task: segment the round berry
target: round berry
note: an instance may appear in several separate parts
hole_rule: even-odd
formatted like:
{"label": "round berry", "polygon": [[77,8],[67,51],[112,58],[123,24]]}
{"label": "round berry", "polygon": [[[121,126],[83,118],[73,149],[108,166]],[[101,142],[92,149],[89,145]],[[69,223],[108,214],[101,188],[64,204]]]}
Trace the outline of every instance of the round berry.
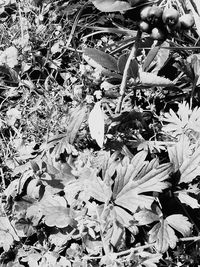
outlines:
{"label": "round berry", "polygon": [[181,23],[181,28],[184,29],[190,29],[194,24],[195,23],[194,18],[189,12],[188,14],[186,14],[182,15],[179,19],[180,25]]}
{"label": "round berry", "polygon": [[150,33],[151,32],[151,28],[148,22],[142,21],[139,23],[139,27],[142,32]]}
{"label": "round berry", "polygon": [[147,6],[143,8],[140,13],[140,16],[142,20],[146,21],[148,17],[148,13],[151,8],[151,6]]}
{"label": "round berry", "polygon": [[156,27],[152,29],[151,34],[150,36],[155,40],[162,40],[166,39],[166,34],[160,29]]}
{"label": "round berry", "polygon": [[161,8],[157,6],[153,6],[149,9],[147,19],[150,24],[154,25],[158,24],[162,17],[163,12],[162,8]]}
{"label": "round berry", "polygon": [[179,19],[179,12],[174,8],[167,8],[169,9],[165,9],[163,13],[162,18],[163,22],[170,27],[172,27],[176,25],[178,23]]}

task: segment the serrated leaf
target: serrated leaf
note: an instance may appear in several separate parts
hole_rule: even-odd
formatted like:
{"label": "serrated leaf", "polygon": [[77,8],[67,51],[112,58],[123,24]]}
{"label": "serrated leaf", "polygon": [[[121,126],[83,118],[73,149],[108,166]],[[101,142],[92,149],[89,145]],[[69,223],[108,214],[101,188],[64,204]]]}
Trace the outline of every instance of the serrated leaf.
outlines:
{"label": "serrated leaf", "polygon": [[115,198],[116,196],[130,180],[135,180],[137,176],[140,172],[146,163],[145,160],[147,153],[146,151],[141,151],[135,155],[131,161],[130,161],[128,157],[124,157],[123,161],[117,164],[119,165],[115,166],[116,176],[114,185],[113,190],[113,197]]}
{"label": "serrated leaf", "polygon": [[168,147],[168,150],[170,161],[171,162],[173,163],[174,171],[175,172],[179,170],[179,169],[182,165],[184,161],[184,160],[188,159],[190,154],[191,154],[191,149],[189,145],[189,139],[186,135],[182,135],[180,138],[180,139],[175,145],[175,146]]}
{"label": "serrated leaf", "polygon": [[175,193],[180,201],[182,202],[180,203],[183,203],[189,206],[193,209],[198,208],[200,208],[200,206],[197,200],[198,199],[196,199],[188,194],[187,190],[182,190],[180,191],[176,191]]}
{"label": "serrated leaf", "polygon": [[155,46],[155,47],[151,49],[147,55],[147,57],[146,57],[144,62],[142,68],[143,71],[147,71],[148,69],[148,68],[158,53],[158,52],[160,48],[160,46]]}
{"label": "serrated leaf", "polygon": [[182,234],[184,236],[188,235],[190,233],[192,226],[192,224],[187,220],[189,219],[181,214],[173,214],[175,215],[171,215],[166,218],[167,223],[172,227]]}
{"label": "serrated leaf", "polygon": [[94,107],[90,113],[89,115],[88,122],[90,133],[92,138],[96,140],[97,144],[101,147],[103,147],[104,137],[104,114],[100,106],[101,102],[100,101],[96,103],[95,103]]}
{"label": "serrated leaf", "polygon": [[113,206],[113,212],[116,220],[122,225],[128,229],[129,229],[130,232],[135,235],[138,233],[138,227],[134,224],[133,223],[133,216],[122,208],[117,206]]}
{"label": "serrated leaf", "polygon": [[88,57],[93,60],[98,64],[104,68],[105,68],[112,71],[116,71],[118,70],[117,66],[117,62],[115,58],[108,54],[102,51],[92,48],[85,48],[83,52],[83,55]]}
{"label": "serrated leaf", "polygon": [[174,83],[172,81],[167,78],[161,77],[162,76],[157,76],[156,74],[140,71],[139,73],[140,81],[142,85],[157,86],[163,87],[168,86],[174,86]]}
{"label": "serrated leaf", "polygon": [[51,227],[55,226],[59,228],[63,228],[73,224],[73,219],[70,214],[70,209],[65,207],[52,205],[52,206],[45,207],[44,213],[45,217],[44,216],[45,224],[50,227]]}
{"label": "serrated leaf", "polygon": [[146,225],[151,223],[155,221],[159,221],[159,215],[158,215],[150,210],[144,209],[145,210],[141,210],[141,211],[134,214],[134,218],[139,222],[139,225]]}
{"label": "serrated leaf", "polygon": [[155,241],[155,248],[161,253],[163,253],[167,251],[170,246],[173,250],[174,249],[178,240],[177,236],[176,236],[174,231],[168,224],[166,220],[162,219],[161,218],[160,222],[155,225],[149,232],[149,241],[150,243],[154,243]]}
{"label": "serrated leaf", "polygon": [[154,201],[154,197],[145,195],[143,195],[143,193],[150,192],[163,192],[161,191],[168,187],[168,185],[164,180],[168,178],[171,171],[171,166],[168,164],[163,164],[156,168],[151,170],[150,172],[143,176],[140,180],[134,181],[134,179],[127,183],[117,195],[115,201],[116,204],[125,208],[129,210],[134,213],[137,209],[137,207],[150,209],[151,205]]}

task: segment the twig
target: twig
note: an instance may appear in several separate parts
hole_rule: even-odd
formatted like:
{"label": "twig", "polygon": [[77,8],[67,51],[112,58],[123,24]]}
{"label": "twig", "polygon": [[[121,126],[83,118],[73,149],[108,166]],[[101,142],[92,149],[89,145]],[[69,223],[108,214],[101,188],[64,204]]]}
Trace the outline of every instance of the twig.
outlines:
{"label": "twig", "polygon": [[136,57],[137,50],[138,48],[138,44],[141,36],[141,32],[138,30],[135,42],[132,48],[128,58],[125,66],[123,75],[122,80],[120,87],[120,95],[117,106],[115,112],[116,113],[120,113],[122,104],[124,98],[126,86],[127,85],[128,73],[129,68],[132,60]]}

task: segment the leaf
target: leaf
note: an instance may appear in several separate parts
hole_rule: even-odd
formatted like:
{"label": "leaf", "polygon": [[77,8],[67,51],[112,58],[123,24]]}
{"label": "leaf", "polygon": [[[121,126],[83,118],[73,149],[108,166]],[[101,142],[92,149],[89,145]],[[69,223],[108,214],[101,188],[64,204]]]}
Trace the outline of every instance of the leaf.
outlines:
{"label": "leaf", "polygon": [[12,235],[8,232],[0,230],[0,247],[3,247],[4,251],[9,251],[10,247],[13,245],[14,239]]}
{"label": "leaf", "polygon": [[174,231],[168,224],[166,220],[162,219],[161,218],[160,222],[155,225],[149,232],[149,241],[150,243],[154,243],[155,241],[155,248],[161,253],[163,253],[167,251],[170,246],[173,250],[174,249],[178,240],[177,236],[176,236]]}
{"label": "leaf", "polygon": [[100,100],[99,102],[95,103],[94,107],[90,113],[89,116],[88,121],[90,133],[92,138],[96,140],[97,144],[102,148],[103,147],[104,137],[104,114],[100,106],[100,102],[101,104]]}
{"label": "leaf", "polygon": [[110,243],[115,247],[119,246],[124,233],[124,231],[123,227],[119,224],[115,222],[114,221],[112,228],[112,234],[110,239]]}
{"label": "leaf", "polygon": [[115,166],[116,176],[113,189],[113,198],[116,198],[116,196],[123,188],[129,181],[135,179],[139,173],[146,163],[145,164],[145,159],[147,155],[147,152],[145,151],[141,151],[135,155],[131,161],[131,163],[128,157],[124,157],[123,161],[118,164],[118,166]]}
{"label": "leaf", "polygon": [[63,228],[73,224],[73,219],[70,214],[70,209],[65,207],[52,205],[53,206],[45,206],[45,209],[43,210],[45,217],[44,219],[47,226],[51,227],[55,226],[59,228]]}
{"label": "leaf", "polygon": [[14,68],[17,64],[18,66],[18,50],[13,46],[10,47],[5,50],[5,51],[0,54],[0,65],[6,64],[7,65],[11,68]]}
{"label": "leaf", "polygon": [[173,214],[175,215],[171,215],[166,218],[167,223],[172,227],[182,234],[184,236],[185,236],[189,235],[191,231],[192,225],[188,220],[189,219],[181,214]]}
{"label": "leaf", "polygon": [[144,62],[142,68],[143,71],[147,71],[148,69],[148,68],[156,56],[160,48],[160,46],[155,46],[155,47],[151,49],[147,55],[147,57],[146,57]]}
{"label": "leaf", "polygon": [[198,199],[193,198],[195,197],[190,196],[188,192],[186,191],[188,190],[182,190],[174,192],[175,194],[181,202],[182,203],[183,203],[189,206],[193,209],[198,208],[200,208],[200,206],[197,200]]}
{"label": "leaf", "polygon": [[[200,38],[200,14],[197,13],[189,0],[187,0],[188,9],[192,11],[192,14],[194,18],[197,32]],[[199,3],[196,5],[199,6]]]}
{"label": "leaf", "polygon": [[139,180],[134,181],[134,179],[129,181],[121,190],[117,195],[115,200],[115,204],[125,208],[129,210],[134,213],[137,209],[137,207],[150,209],[152,204],[154,200],[154,196],[150,196],[144,195],[144,193],[149,192],[163,192],[161,191],[168,187],[168,185],[164,180],[168,178],[171,171],[171,166],[168,164],[163,164],[158,167],[150,171]]}
{"label": "leaf", "polygon": [[122,208],[117,206],[113,206],[113,215],[118,222],[126,228],[134,235],[136,235],[138,232],[138,228],[133,222],[133,216]]}
{"label": "leaf", "polygon": [[[139,69],[137,60],[136,59],[132,59],[130,64],[129,67],[128,71],[128,75],[129,77],[133,77],[135,79],[137,78],[139,74],[138,73]],[[119,72],[123,74],[126,63],[129,56],[129,54],[122,54],[119,58],[117,62],[118,70]]]}
{"label": "leaf", "polygon": [[170,49],[162,48],[163,46],[166,47],[170,47],[170,45],[167,41],[163,42],[156,56],[155,61],[155,66],[152,71],[152,73],[157,74],[160,70],[165,64],[169,57],[170,53]]}
{"label": "leaf", "polygon": [[86,116],[87,112],[87,108],[86,105],[82,105],[82,104],[78,106],[69,114],[69,120],[67,126],[67,138],[69,143],[72,144],[73,144],[74,140],[75,139],[79,129]]}
{"label": "leaf", "polygon": [[83,55],[88,57],[98,64],[104,68],[109,69],[107,70],[116,71],[116,73],[118,69],[117,66],[117,62],[115,58],[108,54],[102,51],[92,48],[85,48],[83,52]]}
{"label": "leaf", "polygon": [[159,215],[158,215],[150,210],[144,209],[145,210],[141,210],[141,211],[134,214],[134,218],[139,222],[139,225],[146,225],[151,223],[155,221],[159,221]]}
{"label": "leaf", "polygon": [[183,164],[184,160],[189,158],[189,156],[191,153],[191,149],[189,145],[189,139],[187,136],[183,135],[180,138],[180,139],[174,146],[168,147],[168,150],[170,161],[171,162],[173,163],[174,171],[175,172],[177,172],[182,164]]}
{"label": "leaf", "polygon": [[20,240],[14,229],[14,227],[11,223],[7,217],[0,217],[0,246],[2,246],[6,252],[7,251],[8,251],[15,240],[17,241],[21,241]]}
{"label": "leaf", "polygon": [[156,75],[156,74],[140,71],[139,73],[140,81],[142,85],[157,86],[163,87],[168,86],[174,86],[174,83],[170,80],[166,78],[159,76]]}
{"label": "leaf", "polygon": [[142,259],[140,261],[142,265],[142,266],[149,267],[155,267],[159,266],[155,263],[159,263],[160,259],[162,259],[162,254],[158,253],[155,253],[155,254],[147,252],[143,250],[144,251],[139,251],[137,254],[136,252],[136,256],[138,256]]}
{"label": "leaf", "polygon": [[119,0],[111,1],[107,1],[91,0],[91,1],[97,9],[103,12],[114,12],[121,11],[119,12],[130,10],[128,9],[132,9],[132,8],[129,2]]}

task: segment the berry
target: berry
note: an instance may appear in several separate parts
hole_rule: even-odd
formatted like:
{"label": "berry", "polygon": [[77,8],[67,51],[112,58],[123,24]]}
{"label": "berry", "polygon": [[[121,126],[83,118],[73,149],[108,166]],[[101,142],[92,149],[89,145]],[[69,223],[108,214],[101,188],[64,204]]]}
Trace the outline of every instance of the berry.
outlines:
{"label": "berry", "polygon": [[147,19],[150,24],[154,25],[158,24],[162,17],[163,11],[160,7],[156,6],[152,6],[149,10],[148,12]]}
{"label": "berry", "polygon": [[166,38],[166,34],[160,29],[156,27],[152,29],[151,34],[150,36],[155,40],[164,40]]}
{"label": "berry", "polygon": [[169,9],[165,9],[163,13],[162,18],[163,22],[170,27],[172,27],[176,25],[178,23],[179,19],[179,12],[174,8],[167,8]]}
{"label": "berry", "polygon": [[148,17],[148,13],[151,8],[151,6],[147,6],[143,8],[140,13],[140,16],[142,20],[146,21]]}
{"label": "berry", "polygon": [[150,33],[151,32],[151,28],[149,24],[150,23],[144,22],[146,21],[142,21],[139,23],[139,27],[142,32]]}
{"label": "berry", "polygon": [[182,15],[179,19],[180,25],[181,23],[181,28],[184,29],[189,29],[193,26],[195,22],[193,16],[189,13],[187,14]]}

